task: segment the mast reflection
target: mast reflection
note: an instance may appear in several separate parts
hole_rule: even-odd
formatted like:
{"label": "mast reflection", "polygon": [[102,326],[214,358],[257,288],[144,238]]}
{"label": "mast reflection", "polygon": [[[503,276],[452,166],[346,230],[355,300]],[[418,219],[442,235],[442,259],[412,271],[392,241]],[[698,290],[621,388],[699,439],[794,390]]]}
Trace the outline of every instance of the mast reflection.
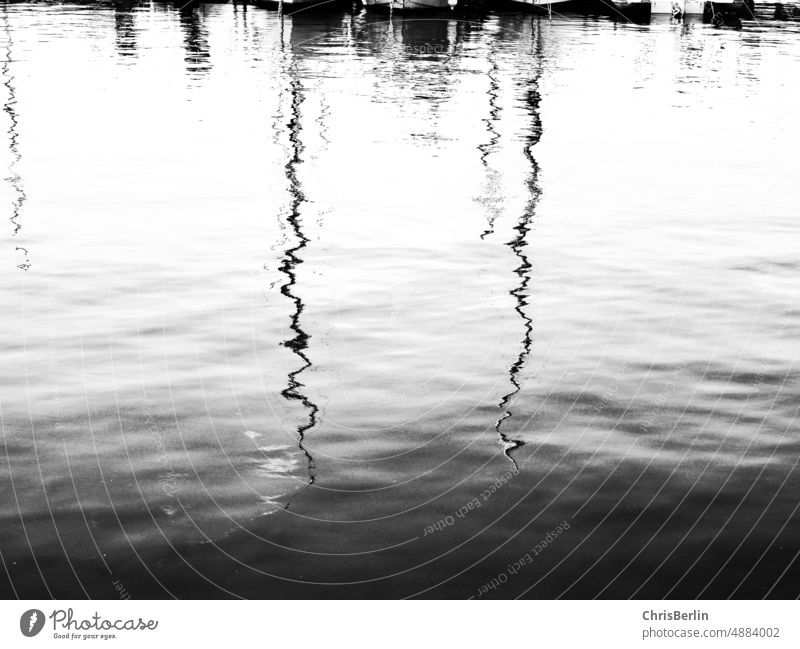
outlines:
{"label": "mast reflection", "polygon": [[280,292],[294,304],[290,325],[293,336],[282,343],[294,353],[302,363],[298,369],[288,373],[287,387],[282,391],[282,396],[288,400],[300,402],[307,411],[307,419],[296,427],[298,447],[306,458],[308,470],[308,485],[314,484],[316,477],[316,465],[313,457],[305,446],[305,435],[316,425],[319,409],[301,389],[305,386],[298,377],[312,365],[307,353],[310,336],[302,329],[301,317],[305,307],[301,297],[295,291],[297,282],[296,269],[304,261],[300,255],[310,241],[303,231],[301,214],[303,205],[307,202],[298,177],[298,168],[302,161],[303,146],[300,138],[301,128],[301,107],[304,100],[302,86],[298,73],[296,63],[293,59],[287,67],[290,102],[289,120],[286,124],[290,146],[289,158],[284,168],[288,183],[289,201],[286,218],[296,243],[285,250],[279,269],[285,276],[287,281],[280,287]]}
{"label": "mast reflection", "polygon": [[520,375],[530,353],[533,337],[532,319],[527,315],[528,293],[532,266],[524,250],[528,245],[527,237],[541,192],[539,185],[539,167],[532,150],[541,138],[542,129],[539,111],[541,96],[539,92],[539,80],[541,73],[542,50],[538,18],[533,21],[533,70],[531,76],[521,87],[524,98],[524,106],[529,118],[529,127],[524,139],[524,153],[528,161],[530,170],[526,182],[528,199],[521,215],[514,228],[516,235],[506,244],[513,252],[520,264],[513,271],[520,281],[509,293],[515,300],[515,310],[522,322],[523,332],[519,354],[509,368],[508,376],[512,389],[500,399],[498,406],[503,412],[494,425],[505,455],[518,468],[512,453],[515,449],[523,445],[523,441],[511,437],[503,429],[503,423],[514,415],[509,405],[521,389]]}
{"label": "mast reflection", "polygon": [[204,74],[209,72],[211,68],[208,38],[208,32],[199,8],[192,2],[179,7],[181,29],[184,37],[185,59],[189,71],[198,74]]}
{"label": "mast reflection", "polygon": [[116,0],[113,6],[114,8],[115,46],[117,53],[121,56],[135,56],[137,48],[135,20],[135,10],[139,5],[139,0]]}
{"label": "mast reflection", "polygon": [[[22,179],[18,172],[18,168],[22,158],[19,148],[18,139],[18,116],[15,107],[17,103],[16,90],[14,83],[15,79],[11,71],[13,40],[9,22],[8,9],[8,3],[3,3],[3,27],[5,38],[5,56],[2,63],[2,72],[3,84],[7,91],[7,98],[2,110],[9,116],[10,125],[7,132],[9,139],[9,148],[11,160],[8,170],[8,176],[3,179],[9,184],[15,197],[12,201],[12,215],[8,218],[12,225],[12,237],[16,237],[22,229],[21,217],[23,205],[27,199]],[[26,272],[30,267],[29,251],[24,246],[15,246],[15,252],[21,253],[23,260],[16,267]]]}

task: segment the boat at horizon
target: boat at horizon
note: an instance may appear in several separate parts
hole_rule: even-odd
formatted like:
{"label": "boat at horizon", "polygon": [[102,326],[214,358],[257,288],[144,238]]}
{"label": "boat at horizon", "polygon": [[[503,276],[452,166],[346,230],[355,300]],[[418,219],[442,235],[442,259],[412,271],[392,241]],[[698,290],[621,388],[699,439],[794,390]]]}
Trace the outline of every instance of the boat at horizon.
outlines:
{"label": "boat at horizon", "polygon": [[306,8],[337,9],[350,4],[344,0],[254,0],[250,0],[250,4],[258,8],[268,9],[273,10],[282,9],[286,10]]}
{"label": "boat at horizon", "polygon": [[652,14],[652,4],[651,0],[611,0],[608,4],[608,13],[612,19],[622,19],[633,22],[640,23],[648,22]]}
{"label": "boat at horizon", "polygon": [[551,13],[559,13],[563,11],[575,11],[584,12],[590,4],[587,0],[501,0],[498,9],[512,9],[520,11],[525,11]]}
{"label": "boat at horizon", "polygon": [[453,9],[457,6],[459,0],[362,0],[365,9],[375,11],[420,12]]}
{"label": "boat at horizon", "polygon": [[651,0],[651,11],[653,15],[670,15],[676,17],[691,15],[703,16],[707,20],[711,21],[718,14],[730,14],[743,15],[747,13],[748,3],[744,0],[724,0],[712,2],[708,0]]}
{"label": "boat at horizon", "polygon": [[748,0],[722,0],[713,2],[709,0],[610,0],[609,5],[611,9],[610,14],[612,18],[622,18],[636,22],[647,22],[651,16],[670,16],[674,18],[681,18],[685,16],[702,16],[705,22],[711,22],[724,21],[732,17],[745,17],[752,14],[752,2]]}

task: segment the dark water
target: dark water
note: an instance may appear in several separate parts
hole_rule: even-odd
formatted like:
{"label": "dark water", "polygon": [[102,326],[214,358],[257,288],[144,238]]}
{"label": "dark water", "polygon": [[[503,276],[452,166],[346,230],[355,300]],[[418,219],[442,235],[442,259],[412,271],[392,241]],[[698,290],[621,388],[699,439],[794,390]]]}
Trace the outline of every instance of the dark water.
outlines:
{"label": "dark water", "polygon": [[3,596],[117,598],[116,581],[133,597],[797,597],[798,561],[800,271],[797,155],[800,148],[800,29],[795,23],[746,23],[742,32],[663,20],[639,27],[590,18],[499,14],[472,20],[301,13],[280,24],[274,12],[207,4],[182,13],[166,6],[110,8],[17,4],[2,7],[3,195],[6,212],[2,249],[0,535]]}

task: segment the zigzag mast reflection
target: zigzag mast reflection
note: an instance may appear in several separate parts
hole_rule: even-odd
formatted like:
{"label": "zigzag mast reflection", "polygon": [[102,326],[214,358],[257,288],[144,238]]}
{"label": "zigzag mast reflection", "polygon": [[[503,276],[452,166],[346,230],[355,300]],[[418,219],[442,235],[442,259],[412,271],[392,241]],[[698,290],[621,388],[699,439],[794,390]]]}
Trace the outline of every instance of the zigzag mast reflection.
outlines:
{"label": "zigzag mast reflection", "polygon": [[303,148],[300,138],[300,109],[303,99],[296,68],[294,61],[289,68],[290,78],[289,86],[291,99],[290,118],[287,124],[291,153],[289,160],[284,166],[286,177],[288,181],[290,198],[287,219],[297,241],[296,245],[285,250],[279,269],[287,278],[287,282],[281,286],[280,292],[294,303],[294,311],[291,317],[290,328],[295,335],[281,344],[290,349],[303,363],[301,367],[288,374],[288,385],[281,393],[284,398],[300,402],[308,411],[307,421],[297,426],[298,446],[306,458],[308,469],[308,485],[315,483],[316,464],[314,459],[305,446],[305,434],[316,425],[319,409],[300,389],[305,386],[297,377],[312,365],[306,353],[310,336],[302,329],[300,319],[304,309],[304,305],[301,298],[293,292],[296,282],[296,267],[304,261],[298,255],[307,245],[310,240],[304,234],[300,217],[301,207],[306,201],[297,174],[297,169],[302,160],[301,155]]}
{"label": "zigzag mast reflection", "polygon": [[[489,166],[488,158],[500,139],[500,135],[496,128],[502,108],[498,105],[499,91],[497,55],[493,37],[490,43],[488,59],[491,67],[487,73],[490,85],[488,92],[489,100],[489,116],[483,120],[489,137],[488,142],[482,143],[477,147],[481,154],[481,163],[489,180],[488,190],[493,189],[498,173]],[[487,208],[489,212],[487,219],[487,228],[481,235],[481,240],[494,232],[494,223],[500,211],[496,202],[487,201]]]}
{"label": "zigzag mast reflection", "polygon": [[534,60],[540,64],[527,84],[525,95],[525,105],[531,120],[530,129],[525,139],[524,152],[531,169],[526,182],[529,192],[529,198],[519,220],[513,229],[517,232],[517,236],[507,243],[520,262],[514,270],[521,282],[508,293],[515,299],[515,310],[522,321],[524,331],[519,355],[509,368],[508,376],[513,389],[501,398],[498,407],[504,411],[495,424],[495,430],[499,438],[505,455],[518,470],[518,465],[512,454],[513,450],[523,445],[521,440],[511,438],[501,429],[502,423],[513,415],[509,407],[511,401],[521,390],[519,375],[524,366],[532,346],[532,320],[524,310],[528,306],[527,293],[532,265],[524,251],[528,244],[527,235],[541,191],[538,184],[539,166],[531,150],[540,141],[542,130],[539,109],[541,98],[538,88],[538,82],[541,72],[541,41],[537,20],[534,35],[535,49],[533,53]]}
{"label": "zigzag mast reflection", "polygon": [[[10,126],[8,130],[11,161],[8,169],[9,175],[4,180],[9,183],[16,196],[12,203],[12,215],[9,219],[13,226],[12,236],[16,237],[22,228],[20,220],[23,205],[27,199],[23,186],[22,179],[17,170],[22,158],[18,145],[18,119],[15,107],[17,102],[15,89],[13,83],[14,79],[10,69],[12,61],[12,50],[13,42],[9,23],[7,3],[3,3],[3,14],[4,32],[6,40],[5,57],[2,63],[2,70],[3,84],[8,92],[8,98],[2,109],[9,116]],[[16,266],[25,272],[31,267],[27,249],[21,246],[16,246],[14,250],[22,252],[25,258],[24,262]]]}

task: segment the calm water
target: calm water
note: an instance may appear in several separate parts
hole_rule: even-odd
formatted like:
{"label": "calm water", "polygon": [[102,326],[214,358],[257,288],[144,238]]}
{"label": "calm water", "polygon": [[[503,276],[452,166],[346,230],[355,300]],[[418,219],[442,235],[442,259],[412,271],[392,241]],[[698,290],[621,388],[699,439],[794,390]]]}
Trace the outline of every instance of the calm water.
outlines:
{"label": "calm water", "polygon": [[117,598],[116,581],[133,597],[794,597],[799,594],[800,268],[798,204],[800,133],[800,24],[747,22],[742,31],[717,30],[697,22],[626,25],[593,18],[496,15],[470,20],[303,13],[279,22],[274,12],[207,4],[183,13],[165,6],[119,9],[19,4],[2,8],[2,244],[0,536],[2,595]]}

